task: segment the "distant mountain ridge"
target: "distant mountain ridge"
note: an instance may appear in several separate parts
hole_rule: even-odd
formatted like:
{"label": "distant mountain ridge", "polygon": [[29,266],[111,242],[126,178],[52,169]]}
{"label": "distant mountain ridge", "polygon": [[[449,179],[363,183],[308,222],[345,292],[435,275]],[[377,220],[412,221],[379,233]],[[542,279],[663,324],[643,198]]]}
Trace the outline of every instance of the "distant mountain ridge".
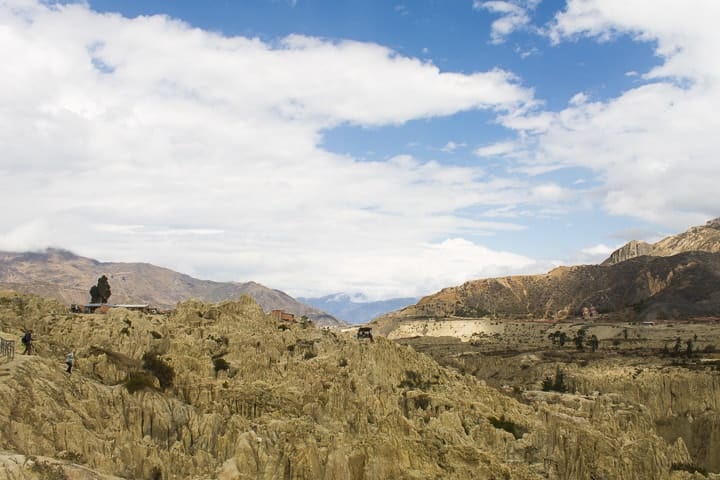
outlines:
{"label": "distant mountain ridge", "polygon": [[683,233],[666,238],[655,244],[632,242],[615,252],[601,265],[585,265],[557,268],[543,275],[513,276],[469,281],[459,286],[447,288],[423,298],[416,304],[384,316],[373,322],[383,332],[390,332],[398,322],[406,319],[466,317],[560,319],[581,315],[583,307],[595,307],[599,312],[625,318],[686,318],[694,316],[720,316],[720,219],[715,219],[700,227],[694,227]]}
{"label": "distant mountain ridge", "polygon": [[344,293],[337,293],[321,297],[309,298],[299,296],[297,300],[327,312],[338,318],[353,324],[365,323],[380,315],[402,308],[417,302],[420,299],[416,297],[396,298],[378,301],[367,301],[363,295],[359,294],[355,295],[351,295]]}
{"label": "distant mountain ridge", "polygon": [[255,282],[218,282],[199,279],[147,263],[100,262],[96,260],[76,255],[69,251],[57,249],[48,249],[43,252],[0,252],[0,287],[57,299],[65,303],[87,303],[89,299],[89,290],[101,275],[107,275],[112,290],[111,303],[145,303],[161,308],[173,308],[178,302],[193,298],[207,302],[219,302],[248,295],[254,299],[266,310],[281,309],[299,317],[305,315],[320,326],[336,326],[344,324],[325,312],[302,303],[281,291],[269,288]]}
{"label": "distant mountain ridge", "polygon": [[633,240],[616,250],[601,265],[613,265],[641,255],[660,256],[670,256],[685,252],[696,251],[703,251],[716,253],[720,252],[720,217],[707,222],[705,225],[692,227],[685,232],[664,238],[656,243],[650,244],[646,242]]}

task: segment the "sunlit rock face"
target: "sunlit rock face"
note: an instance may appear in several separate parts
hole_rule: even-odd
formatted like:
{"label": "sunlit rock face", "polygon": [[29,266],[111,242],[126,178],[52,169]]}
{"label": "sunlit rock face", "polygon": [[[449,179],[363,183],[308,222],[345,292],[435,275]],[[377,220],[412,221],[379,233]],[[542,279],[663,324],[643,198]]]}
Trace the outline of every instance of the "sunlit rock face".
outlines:
{"label": "sunlit rock face", "polygon": [[[71,315],[62,304],[5,292],[0,297],[0,336],[18,341],[24,328],[34,330],[36,353],[0,362],[0,449],[0,478],[137,479],[472,479],[639,479],[692,478],[672,467],[692,462],[683,439],[668,442],[651,428],[657,420],[655,410],[613,395],[527,392],[518,401],[475,379],[441,367],[427,356],[383,338],[370,342],[313,327],[310,323],[282,323],[266,315],[250,297],[217,305],[185,301],[168,317],[113,309],[105,315]],[[72,374],[65,373],[64,355],[73,348],[79,361]],[[131,394],[127,386],[137,385],[138,372],[148,381]]]}
{"label": "sunlit rock face", "polygon": [[406,320],[450,318],[535,319],[560,320],[582,316],[583,309],[592,307],[607,320],[673,318],[686,318],[696,316],[720,315],[720,253],[696,251],[683,253],[668,257],[641,256],[613,265],[586,265],[557,268],[543,275],[516,276],[474,280],[455,287],[449,287],[423,298],[416,304],[376,319],[372,322],[379,332],[388,335]]}
{"label": "sunlit rock face", "polygon": [[640,241],[632,240],[612,253],[609,258],[604,261],[602,265],[613,265],[638,256],[648,255],[653,256],[671,256],[686,252],[701,251],[716,253],[720,252],[720,218],[716,218],[701,226],[692,227],[685,232],[667,237],[653,244]]}

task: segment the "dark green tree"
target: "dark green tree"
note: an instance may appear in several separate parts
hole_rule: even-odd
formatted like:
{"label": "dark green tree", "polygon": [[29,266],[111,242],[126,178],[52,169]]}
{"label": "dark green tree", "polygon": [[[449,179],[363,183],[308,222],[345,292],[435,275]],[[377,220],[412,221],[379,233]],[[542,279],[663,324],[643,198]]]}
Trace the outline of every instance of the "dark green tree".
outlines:
{"label": "dark green tree", "polygon": [[559,330],[549,334],[548,337],[554,345],[564,346],[568,338],[566,333],[559,331]]}
{"label": "dark green tree", "polygon": [[675,344],[673,348],[673,352],[677,355],[680,351],[682,345],[682,341],[680,337],[677,337],[676,340]]}
{"label": "dark green tree", "polygon": [[546,377],[542,382],[542,391],[555,391],[559,392],[564,393],[568,391],[568,387],[565,382],[564,372],[558,367],[556,369],[555,378],[550,377]]}
{"label": "dark green tree", "polygon": [[599,345],[599,340],[596,335],[592,334],[589,340],[589,344],[593,353],[596,351]]}
{"label": "dark green tree", "polygon": [[111,295],[111,289],[107,277],[104,275],[98,279],[97,285],[90,288],[91,303],[107,303],[109,298]]}
{"label": "dark green tree", "polygon": [[586,334],[586,330],[581,328],[577,333],[574,339],[574,342],[578,350],[584,350],[584,345]]}

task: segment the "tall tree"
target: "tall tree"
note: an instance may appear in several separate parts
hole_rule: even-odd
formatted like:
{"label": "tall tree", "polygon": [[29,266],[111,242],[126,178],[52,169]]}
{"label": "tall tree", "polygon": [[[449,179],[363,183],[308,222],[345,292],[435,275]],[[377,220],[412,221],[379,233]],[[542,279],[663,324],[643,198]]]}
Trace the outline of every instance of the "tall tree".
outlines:
{"label": "tall tree", "polygon": [[89,292],[91,297],[91,303],[107,303],[109,298],[111,295],[111,289],[107,277],[104,275],[98,279],[97,285],[92,286]]}

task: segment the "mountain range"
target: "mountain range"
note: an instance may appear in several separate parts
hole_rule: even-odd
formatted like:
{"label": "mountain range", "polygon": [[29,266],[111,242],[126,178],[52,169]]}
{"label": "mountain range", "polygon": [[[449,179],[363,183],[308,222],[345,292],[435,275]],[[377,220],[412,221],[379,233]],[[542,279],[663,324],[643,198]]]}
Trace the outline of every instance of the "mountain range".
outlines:
{"label": "mountain range", "polygon": [[193,299],[209,302],[217,302],[238,298],[243,295],[249,295],[266,311],[278,309],[291,313],[299,317],[306,316],[319,326],[337,326],[345,324],[323,311],[300,302],[281,291],[272,289],[255,282],[218,282],[199,279],[147,263],[101,262],[59,249],[48,249],[43,252],[0,252],[0,287],[26,293],[32,293],[48,298],[53,298],[68,304],[72,303],[83,304],[89,301],[89,290],[101,275],[107,275],[112,290],[111,303],[126,304],[146,304],[163,309],[173,308],[178,302]]}
{"label": "mountain range", "polygon": [[390,324],[404,318],[483,317],[507,318],[560,319],[581,315],[583,308],[595,308],[599,313],[624,318],[663,319],[720,315],[720,219],[716,219],[677,235],[668,237],[654,244],[633,241],[618,249],[600,265],[584,265],[556,268],[542,275],[513,276],[469,281],[459,286],[447,288],[423,298],[416,304],[387,315],[374,323],[387,332]]}
{"label": "mountain range", "polygon": [[349,295],[345,293],[337,293],[325,296],[310,298],[298,297],[297,300],[329,313],[338,318],[353,324],[360,324],[365,323],[380,315],[403,308],[416,302],[420,299],[416,297],[400,298],[396,298],[378,301],[370,301],[362,294]]}

